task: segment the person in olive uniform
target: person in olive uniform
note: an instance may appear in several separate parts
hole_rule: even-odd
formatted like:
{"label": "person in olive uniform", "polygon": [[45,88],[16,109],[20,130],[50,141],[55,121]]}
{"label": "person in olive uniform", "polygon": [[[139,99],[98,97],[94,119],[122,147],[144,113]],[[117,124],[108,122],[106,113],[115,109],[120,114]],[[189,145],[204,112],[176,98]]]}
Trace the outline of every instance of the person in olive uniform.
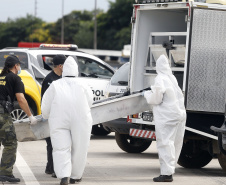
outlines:
{"label": "person in olive uniform", "polygon": [[37,119],[32,115],[27,102],[24,95],[25,91],[24,89],[24,85],[21,79],[17,74],[21,73],[20,62],[19,60],[15,55],[11,55],[6,58],[4,67],[0,75],[0,138],[1,142],[4,147],[1,160],[0,167],[0,181],[5,182],[5,181],[12,182],[20,182],[20,178],[15,178],[13,174],[13,166],[16,160],[17,142],[15,130],[10,113],[13,109],[13,102],[16,98],[20,106],[30,119],[31,124],[37,124]]}
{"label": "person in olive uniform", "polygon": [[[67,58],[63,55],[56,55],[53,59],[53,64],[54,66],[53,71],[48,74],[45,78],[42,84],[41,95],[42,98],[45,92],[53,81],[60,79],[62,76],[63,65],[66,59]],[[54,170],[53,159],[52,154],[52,150],[53,150],[51,141],[50,137],[49,137],[45,139],[47,144],[47,163],[45,171],[46,174],[52,174],[52,178],[53,177],[57,178],[56,177]]]}

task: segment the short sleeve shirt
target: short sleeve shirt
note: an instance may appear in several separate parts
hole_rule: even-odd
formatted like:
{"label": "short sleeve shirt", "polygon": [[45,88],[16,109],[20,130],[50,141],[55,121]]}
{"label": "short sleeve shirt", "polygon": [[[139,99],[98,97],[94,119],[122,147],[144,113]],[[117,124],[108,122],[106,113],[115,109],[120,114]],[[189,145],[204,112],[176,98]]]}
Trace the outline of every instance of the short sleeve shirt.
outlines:
{"label": "short sleeve shirt", "polygon": [[7,100],[7,96],[9,95],[11,99],[11,101],[15,101],[15,94],[18,93],[25,93],[24,86],[24,85],[20,77],[12,72],[9,73],[5,75],[0,75],[0,100]]}
{"label": "short sleeve shirt", "polygon": [[43,81],[42,86],[41,92],[41,96],[42,98],[45,92],[53,81],[60,79],[62,76],[59,76],[53,71],[51,72],[47,75]]}

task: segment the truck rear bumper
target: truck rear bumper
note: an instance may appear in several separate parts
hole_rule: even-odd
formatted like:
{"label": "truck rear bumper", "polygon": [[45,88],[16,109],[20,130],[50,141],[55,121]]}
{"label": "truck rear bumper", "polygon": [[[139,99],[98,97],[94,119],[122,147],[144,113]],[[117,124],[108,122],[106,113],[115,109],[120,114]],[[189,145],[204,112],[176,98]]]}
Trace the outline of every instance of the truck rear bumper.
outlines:
{"label": "truck rear bumper", "polygon": [[135,125],[135,124],[128,123],[126,118],[120,118],[115,120],[114,120],[103,123],[102,124],[105,129],[113,132],[117,132],[121,134],[128,134],[130,133],[130,129],[132,128],[137,129],[139,129],[139,125]]}

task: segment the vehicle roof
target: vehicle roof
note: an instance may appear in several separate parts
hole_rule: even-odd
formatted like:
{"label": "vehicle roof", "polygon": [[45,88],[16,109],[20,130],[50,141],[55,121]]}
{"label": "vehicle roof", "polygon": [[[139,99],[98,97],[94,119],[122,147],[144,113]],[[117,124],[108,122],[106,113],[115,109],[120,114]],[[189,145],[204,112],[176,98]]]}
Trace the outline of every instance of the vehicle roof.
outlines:
{"label": "vehicle roof", "polygon": [[54,49],[44,48],[46,49],[40,48],[3,48],[5,49],[1,49],[0,52],[5,52],[3,51],[11,52],[9,51],[20,52],[25,52],[30,54],[36,57],[38,55],[52,55],[56,54],[71,55],[79,56],[83,57],[87,57],[97,61],[102,64],[107,65],[111,70],[115,71],[115,69],[108,64],[97,57],[93,55],[76,50],[77,51],[68,50],[58,49]]}

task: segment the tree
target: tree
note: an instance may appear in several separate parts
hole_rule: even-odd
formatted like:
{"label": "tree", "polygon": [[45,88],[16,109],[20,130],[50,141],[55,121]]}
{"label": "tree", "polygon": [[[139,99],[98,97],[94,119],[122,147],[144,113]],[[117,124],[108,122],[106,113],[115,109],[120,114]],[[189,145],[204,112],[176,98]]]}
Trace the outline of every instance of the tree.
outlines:
{"label": "tree", "polygon": [[98,21],[98,48],[101,49],[110,49],[121,50],[125,44],[129,44],[130,43],[131,31],[130,20],[132,15],[133,7],[133,1],[129,0],[116,0],[116,2],[110,2],[110,9],[105,13],[100,14],[97,19]]}
{"label": "tree", "polygon": [[73,39],[73,43],[77,44],[79,48],[92,48],[93,46],[93,22],[91,21],[80,21],[79,30],[77,33],[77,34],[74,35]]}
{"label": "tree", "polygon": [[[125,44],[130,44],[131,30],[130,20],[132,15],[133,7],[132,8],[133,1],[129,0],[116,0],[116,2],[109,2],[110,6],[109,10],[105,13],[99,9],[97,11],[97,39],[98,49],[104,49],[121,50]],[[13,20],[9,19],[7,22],[3,23],[0,22],[0,48],[7,47],[16,47],[18,43],[22,41],[27,42],[36,42],[57,43],[61,43],[61,19],[59,19],[54,23],[46,23],[42,20],[31,15],[28,15],[24,18],[20,18]],[[64,43],[69,44],[69,43],[76,44],[82,48],[93,48],[94,32],[94,11],[72,11],[71,13],[64,16]]]}
{"label": "tree", "polygon": [[26,18],[20,18],[13,20],[9,19],[6,23],[1,23],[0,36],[0,48],[7,47],[17,47],[18,42],[25,41],[29,41],[29,36],[32,32],[33,34],[33,30],[40,28],[43,22],[41,19],[33,17],[32,15],[27,15]]}
{"label": "tree", "polygon": [[29,35],[28,41],[31,42],[37,42],[48,43],[52,43],[53,41],[53,39],[50,34],[49,28],[52,27],[53,24],[51,24],[43,23],[41,26],[41,28],[39,28],[33,31],[33,33]]}
{"label": "tree", "polygon": [[[93,15],[92,17],[92,12],[86,11],[73,11],[69,14],[64,16],[64,43],[71,43],[75,41],[75,35],[79,32],[81,24],[83,24],[82,27],[83,29],[84,27],[83,21],[87,21],[88,25],[90,20],[91,22]],[[52,28],[50,28],[50,34],[52,38],[54,38],[53,42],[58,43],[62,42],[61,41],[61,20],[63,19],[58,19],[58,21],[54,24]]]}

